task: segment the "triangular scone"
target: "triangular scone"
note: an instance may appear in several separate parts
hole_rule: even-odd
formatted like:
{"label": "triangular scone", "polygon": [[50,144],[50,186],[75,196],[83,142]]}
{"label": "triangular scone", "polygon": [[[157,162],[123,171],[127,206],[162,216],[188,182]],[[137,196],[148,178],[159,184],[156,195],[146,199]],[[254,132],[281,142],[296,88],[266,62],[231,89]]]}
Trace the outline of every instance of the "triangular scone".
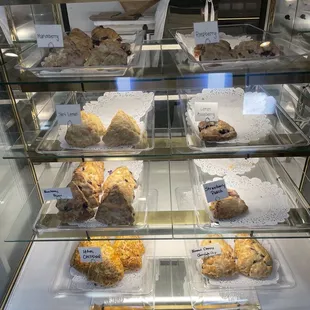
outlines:
{"label": "triangular scone", "polygon": [[68,127],[65,137],[66,142],[71,146],[76,147],[84,148],[90,146],[95,145],[100,142],[100,137],[96,131],[86,125],[82,124],[83,125],[72,125]]}
{"label": "triangular scone", "polygon": [[137,144],[140,140],[140,129],[135,120],[135,119],[120,109],[113,118],[105,134],[102,139],[105,144],[110,147],[133,145]]}
{"label": "triangular scone", "polygon": [[[233,250],[229,244],[222,239],[206,239],[201,242],[201,246],[208,246],[217,244],[220,245],[221,250],[221,254],[203,258],[202,270],[202,274],[206,275],[208,277],[217,279],[219,278],[231,276],[235,274],[237,270],[233,254]],[[207,238],[222,238],[222,235],[218,234],[210,234]]]}
{"label": "triangular scone", "polygon": [[83,124],[89,127],[96,132],[99,136],[103,136],[105,134],[106,130],[105,126],[103,125],[101,120],[97,115],[90,113],[86,113],[85,111],[81,111],[81,119]]}

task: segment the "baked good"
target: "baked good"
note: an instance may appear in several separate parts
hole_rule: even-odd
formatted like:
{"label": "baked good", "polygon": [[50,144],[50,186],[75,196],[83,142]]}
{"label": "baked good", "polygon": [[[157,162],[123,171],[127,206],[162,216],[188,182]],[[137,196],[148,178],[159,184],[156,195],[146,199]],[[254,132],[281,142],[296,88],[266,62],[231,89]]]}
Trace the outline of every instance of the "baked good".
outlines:
{"label": "baked good", "polygon": [[68,37],[69,37],[71,41],[73,41],[77,49],[81,52],[84,57],[85,58],[86,58],[90,55],[90,51],[93,47],[93,44],[91,38],[85,33],[81,30],[77,28],[73,28],[75,29],[72,29]]}
{"label": "baked good", "polygon": [[100,142],[100,137],[97,132],[88,126],[83,124],[79,125],[72,125],[68,127],[65,137],[66,142],[71,146],[76,147],[83,148],[95,145]]}
{"label": "baked good", "polygon": [[202,44],[196,46],[194,50],[194,55],[199,58],[200,61],[215,60],[229,59],[233,59],[236,58],[235,53],[231,48],[230,44],[226,41],[221,39],[218,43]]}
{"label": "baked good", "polygon": [[[236,264],[239,272],[242,274],[251,278],[260,279],[266,278],[271,275],[273,267],[273,262],[271,256],[265,248],[255,239],[235,239],[235,246],[234,251],[236,259],[237,259]],[[237,237],[246,238],[250,236],[247,234],[237,234]]]}
{"label": "baked good", "polygon": [[113,246],[117,254],[119,255],[125,270],[132,270],[130,271],[138,270],[142,268],[142,257],[145,252],[145,249],[143,243],[138,236],[130,236],[125,238],[135,239],[133,240],[119,240],[121,239],[116,240]]}
{"label": "baked good", "polygon": [[140,129],[135,119],[120,109],[113,118],[105,134],[102,139],[105,144],[110,147],[133,145],[139,143],[140,139]]}
{"label": "baked good", "polygon": [[102,26],[98,26],[94,28],[91,33],[91,37],[93,41],[93,43],[97,45],[100,44],[101,41],[105,40],[110,39],[114,41],[122,41],[122,39],[118,33],[117,35],[117,32],[110,28],[105,28]]}
{"label": "baked good", "polygon": [[[85,275],[89,281],[93,281],[99,284],[107,287],[116,285],[124,276],[124,268],[119,256],[115,252],[109,241],[103,241],[95,240],[93,241],[83,241],[79,243],[71,258],[70,262],[70,266],[74,268]],[[86,263],[81,262],[78,247],[100,247],[101,251],[102,258],[102,262]]]}
{"label": "baked good", "polygon": [[208,239],[211,238],[222,238],[223,236],[219,234],[210,234],[207,239],[203,240],[201,243],[202,246],[206,246],[210,245],[219,244],[221,248],[221,254],[203,258],[202,269],[202,274],[208,277],[216,279],[220,278],[227,277],[234,275],[237,271],[237,270],[233,254],[233,250],[229,244],[222,239]]}
{"label": "baked good", "polygon": [[201,139],[205,141],[225,141],[233,139],[237,137],[237,134],[234,128],[227,123],[221,120],[216,121],[218,122],[210,121],[201,121],[198,126],[200,134],[199,134]]}
{"label": "baked good", "polygon": [[228,189],[228,193],[229,197],[216,201],[211,202],[210,207],[210,209],[215,219],[229,219],[247,212],[248,208],[244,201],[240,198],[237,192],[231,189]]}
{"label": "baked good", "polygon": [[101,120],[97,115],[90,113],[86,113],[85,111],[81,111],[81,117],[82,123],[95,131],[99,136],[103,136],[105,134],[106,130],[106,129]]}

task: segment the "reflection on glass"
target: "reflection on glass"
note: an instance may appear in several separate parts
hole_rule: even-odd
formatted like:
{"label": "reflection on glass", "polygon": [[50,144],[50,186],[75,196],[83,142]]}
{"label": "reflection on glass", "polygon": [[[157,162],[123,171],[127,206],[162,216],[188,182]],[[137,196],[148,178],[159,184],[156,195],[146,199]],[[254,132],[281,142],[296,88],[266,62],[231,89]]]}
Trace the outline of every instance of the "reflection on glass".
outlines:
{"label": "reflection on glass", "polygon": [[264,115],[269,114],[274,114],[275,112],[276,103],[276,99],[273,97],[261,92],[248,92],[244,94],[243,109],[243,114],[248,115],[256,115],[260,114]]}
{"label": "reflection on glass", "polygon": [[131,78],[129,77],[119,77],[121,78],[116,78],[117,90],[120,91],[130,91],[132,90],[131,83]]}
{"label": "reflection on glass", "polygon": [[210,74],[205,74],[201,75],[201,79],[204,80],[203,87],[206,88],[225,88],[232,87],[233,83],[233,78],[232,73],[208,73]]}

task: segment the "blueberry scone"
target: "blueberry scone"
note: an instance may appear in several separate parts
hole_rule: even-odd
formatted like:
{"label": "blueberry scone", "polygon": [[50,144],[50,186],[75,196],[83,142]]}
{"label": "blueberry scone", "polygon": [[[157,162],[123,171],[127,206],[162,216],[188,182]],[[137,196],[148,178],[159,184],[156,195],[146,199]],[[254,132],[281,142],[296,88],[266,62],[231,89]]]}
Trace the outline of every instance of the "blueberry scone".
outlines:
{"label": "blueberry scone", "polygon": [[[216,244],[220,245],[221,250],[221,254],[204,258],[203,259],[202,270],[202,274],[210,278],[216,279],[220,278],[233,276],[237,271],[233,253],[233,250],[229,244],[222,239],[206,239],[201,242],[201,246],[215,245]],[[222,238],[222,235],[218,234],[210,234],[207,238]]]}
{"label": "blueberry scone", "polygon": [[240,215],[248,211],[248,207],[235,190],[229,189],[228,190],[228,197],[223,199],[211,202],[210,207],[209,207],[212,214],[215,219],[229,219]]}
{"label": "blueberry scone", "polygon": [[237,137],[237,133],[234,128],[227,123],[221,120],[216,121],[218,122],[212,121],[201,121],[198,126],[200,138],[205,141],[225,141],[233,139]]}
{"label": "blueberry scone", "polygon": [[106,28],[102,26],[98,26],[94,28],[91,33],[91,37],[95,45],[99,45],[101,41],[108,40],[118,41],[122,41],[122,39],[118,33],[112,29],[107,27],[108,28]]}
{"label": "blueberry scone", "polygon": [[[268,278],[271,274],[273,269],[273,261],[268,251],[255,239],[235,239],[235,245],[234,250],[235,256],[237,260],[236,264],[239,272],[244,275],[251,278],[260,279]],[[250,236],[247,234],[237,234],[237,237],[241,237],[245,238]]]}

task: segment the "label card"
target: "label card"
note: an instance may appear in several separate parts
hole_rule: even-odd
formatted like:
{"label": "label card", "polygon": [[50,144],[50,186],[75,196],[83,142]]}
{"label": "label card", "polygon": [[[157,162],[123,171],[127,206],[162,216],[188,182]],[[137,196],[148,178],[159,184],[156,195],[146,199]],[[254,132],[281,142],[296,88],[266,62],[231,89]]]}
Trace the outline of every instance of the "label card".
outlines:
{"label": "label card", "polygon": [[95,262],[102,262],[101,250],[100,247],[78,247],[79,252],[80,256],[80,262],[86,263]]}
{"label": "label card", "polygon": [[203,184],[203,186],[208,203],[210,203],[214,201],[220,200],[225,198],[228,197],[228,193],[225,182],[223,179],[221,179],[219,180],[210,182]]}
{"label": "label card", "polygon": [[218,103],[216,102],[195,102],[195,121],[218,121]]}
{"label": "label card", "polygon": [[201,44],[218,43],[219,41],[219,37],[218,22],[216,21],[212,21],[208,22],[204,22],[194,23],[194,33],[195,41],[196,45]]}
{"label": "label card", "polygon": [[56,109],[57,119],[59,125],[67,125],[74,124],[78,125],[81,124],[81,118],[80,105],[76,104],[68,104],[64,105],[56,105]]}
{"label": "label card", "polygon": [[222,254],[221,253],[221,248],[219,244],[212,244],[204,246],[194,249],[191,250],[191,256],[193,259],[197,259],[207,257],[218,255]]}
{"label": "label card", "polygon": [[61,25],[55,24],[51,25],[35,25],[36,32],[37,42],[38,47],[47,47],[51,48],[56,47],[64,47],[63,38],[63,33]]}
{"label": "label card", "polygon": [[73,199],[73,197],[71,189],[68,187],[64,187],[66,188],[51,188],[43,189],[42,192],[43,197],[45,201],[49,200],[68,199]]}

